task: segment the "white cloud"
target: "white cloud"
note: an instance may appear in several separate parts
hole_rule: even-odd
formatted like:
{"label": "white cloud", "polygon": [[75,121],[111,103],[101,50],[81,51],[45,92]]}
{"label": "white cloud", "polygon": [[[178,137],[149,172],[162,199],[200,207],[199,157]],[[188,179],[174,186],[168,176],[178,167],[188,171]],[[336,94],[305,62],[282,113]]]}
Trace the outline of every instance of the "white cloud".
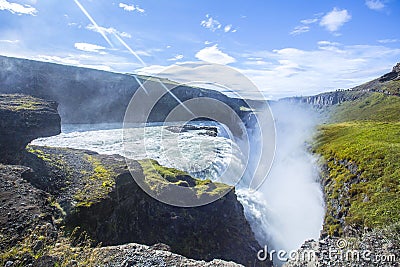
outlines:
{"label": "white cloud", "polygon": [[400,49],[394,49],[382,46],[360,45],[345,46],[338,43],[326,41],[320,41],[318,49],[312,50],[303,50],[292,48],[288,48],[270,51],[260,51],[250,55],[262,61],[270,62],[271,63],[258,69],[253,66],[240,70],[246,75],[267,95],[270,95],[276,98],[299,95],[311,95],[326,91],[338,89],[345,89],[353,87],[378,77],[385,73],[390,71],[396,60],[400,55]]}
{"label": "white cloud", "polygon": [[180,54],[178,55],[177,55],[172,58],[168,59],[168,61],[176,61],[181,60],[185,57],[184,56]]}
{"label": "white cloud", "polygon": [[368,8],[372,10],[378,11],[383,9],[385,6],[385,5],[382,1],[378,0],[366,0],[365,3]]}
{"label": "white cloud", "polygon": [[119,3],[119,7],[124,9],[126,11],[131,12],[136,11],[140,13],[144,13],[145,11],[145,10],[141,8],[137,5],[136,6],[132,4],[133,5],[129,5],[124,3]]}
{"label": "white cloud", "polygon": [[228,26],[227,24],[224,28],[224,32],[228,32],[232,29],[232,25],[230,23]]}
{"label": "white cloud", "polygon": [[37,13],[37,9],[29,5],[22,5],[17,3],[9,2],[5,0],[0,0],[0,10],[7,10],[12,13],[15,14],[21,15],[23,14],[35,16]]}
{"label": "white cloud", "polygon": [[217,20],[213,18],[208,14],[206,16],[206,20],[201,21],[200,25],[214,32],[222,27],[221,23]]}
{"label": "white cloud", "polygon": [[209,41],[205,41],[204,43],[205,45],[209,45],[213,43],[214,42]]}
{"label": "white cloud", "polygon": [[[347,46],[327,41],[321,41],[318,45],[336,47],[337,49],[328,50],[324,49],[304,50],[293,48],[287,48],[270,51],[258,51],[242,56],[246,59],[238,70],[251,80],[265,95],[272,99],[276,99],[289,96],[312,95],[323,92],[354,87],[390,71],[400,55],[400,49],[394,49],[382,46],[360,45]],[[162,76],[174,80],[184,82],[203,80],[189,75],[185,68],[181,70],[170,71],[169,66],[154,65],[137,70],[141,73],[149,75],[162,73]],[[211,78],[219,77],[224,81],[223,85],[236,90],[243,96],[251,98],[256,97],[255,91],[243,86],[233,81],[235,77],[222,77],[227,74],[216,72],[210,73]]]}
{"label": "white cloud", "polygon": [[319,21],[320,14],[316,14],[314,18],[301,20],[300,22],[301,24],[295,27],[289,34],[292,35],[298,35],[310,31],[310,25],[315,23]]}
{"label": "white cloud", "polygon": [[340,45],[341,47],[341,44],[337,42],[325,41],[319,41],[318,44],[318,48],[321,50],[333,51],[337,53],[345,53],[345,51],[341,50]]}
{"label": "white cloud", "polygon": [[107,28],[99,26],[99,27],[94,26],[96,25],[90,24],[86,26],[86,29],[96,32],[100,33],[115,34],[121,36],[119,37],[131,38],[131,35],[128,33],[124,32],[120,32],[116,30],[117,29],[111,27]]}
{"label": "white cloud", "polygon": [[136,8],[136,12],[137,10],[139,13],[143,13],[146,11],[138,6],[134,7]]}
{"label": "white cloud", "polygon": [[85,43],[75,43],[75,45],[74,45],[76,49],[87,52],[91,52],[96,53],[105,54],[107,53],[103,51],[101,51],[105,49],[105,47],[93,44]]}
{"label": "white cloud", "polygon": [[314,19],[309,19],[301,20],[301,23],[304,24],[312,24],[318,22],[319,19],[317,18],[312,18]]}
{"label": "white cloud", "polygon": [[329,46],[327,45],[332,46],[337,46],[341,44],[337,42],[325,41],[319,41],[317,44],[320,46]]}
{"label": "white cloud", "polygon": [[305,25],[300,25],[302,26],[297,26],[293,29],[294,30],[289,33],[292,35],[296,35],[307,32],[310,30],[310,27]]}
{"label": "white cloud", "polygon": [[400,40],[398,39],[381,39],[383,40],[378,40],[378,42],[383,44],[394,43],[400,42]]}
{"label": "white cloud", "polygon": [[331,32],[335,32],[339,30],[339,28],[343,26],[346,22],[350,21],[351,17],[350,13],[345,9],[341,10],[335,7],[332,11],[323,16],[320,22],[320,25],[324,27],[329,31]]}
{"label": "white cloud", "polygon": [[0,44],[1,43],[16,44],[20,42],[20,40],[0,40]]}
{"label": "white cloud", "polygon": [[234,58],[223,52],[219,49],[217,43],[216,45],[209,47],[204,48],[196,53],[195,57],[199,59],[200,60],[212,63],[220,64],[224,65],[232,63],[237,61]]}
{"label": "white cloud", "polygon": [[119,3],[119,7],[125,9],[123,10],[128,11],[130,12],[135,10],[135,6],[134,5],[130,5],[123,3]]}

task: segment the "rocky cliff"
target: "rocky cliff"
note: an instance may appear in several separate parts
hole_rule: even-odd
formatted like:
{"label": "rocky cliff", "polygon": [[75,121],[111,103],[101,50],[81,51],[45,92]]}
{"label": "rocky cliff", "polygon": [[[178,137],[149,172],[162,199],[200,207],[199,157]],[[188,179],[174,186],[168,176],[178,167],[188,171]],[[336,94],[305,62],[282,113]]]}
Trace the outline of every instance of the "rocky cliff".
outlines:
{"label": "rocky cliff", "polygon": [[21,159],[21,152],[23,152],[27,144],[38,137],[45,137],[55,135],[60,133],[60,117],[57,112],[57,104],[54,102],[42,100],[34,97],[23,95],[4,95],[0,94],[0,162],[5,163],[14,163]]}
{"label": "rocky cliff", "polygon": [[293,103],[299,103],[308,104],[313,106],[317,108],[321,108],[328,107],[339,104],[349,101],[353,101],[362,98],[370,96],[372,93],[376,92],[383,93],[387,95],[395,95],[400,96],[400,63],[397,63],[397,65],[393,67],[392,71],[378,78],[355,87],[351,89],[345,90],[337,90],[333,92],[322,93],[314,96],[291,97],[282,99],[282,101],[285,101]]}
{"label": "rocky cliff", "polygon": [[[185,257],[209,261],[216,259],[232,261],[249,266],[267,266],[271,263],[256,263],[256,256],[259,246],[249,225],[245,218],[242,205],[238,201],[233,189],[226,185],[198,180],[180,171],[165,168],[150,160],[132,161],[133,171],[128,171],[124,157],[114,155],[100,155],[91,151],[33,146],[28,146],[26,153],[17,159],[19,165],[0,165],[0,201],[5,204],[0,208],[0,264],[7,266],[25,266],[29,264],[36,266],[131,266],[142,263],[160,262],[167,266],[171,263],[195,266],[234,266],[237,264],[216,260],[211,263],[185,259]],[[200,198],[204,195],[223,190],[230,191],[223,198],[204,206],[195,208],[178,208],[159,202],[148,195],[135,183],[134,176],[144,177],[150,184],[155,182],[147,169],[150,165],[156,165],[157,171],[163,173],[163,188],[177,184],[191,188],[195,196]],[[14,137],[23,139],[21,146],[33,137],[54,134],[60,132],[59,119],[55,114],[55,103],[27,97],[38,104],[33,105],[42,107],[40,113],[35,109],[24,109],[24,115],[18,123],[39,122],[43,131],[36,131],[37,127],[21,129],[15,132]],[[12,119],[21,109],[13,109],[15,102],[22,102],[28,98],[19,94],[8,97],[10,102],[2,101],[3,109],[9,111],[8,116],[1,116],[1,124],[11,131],[15,123]],[[151,247],[136,244],[124,245],[132,242],[157,246]],[[31,131],[28,138],[23,130]],[[172,253],[180,253],[183,257]]]}
{"label": "rocky cliff", "polygon": [[[123,122],[125,111],[133,95],[139,87],[138,81],[142,83],[146,81],[158,84],[157,88],[161,88],[157,78],[130,74],[123,74],[43,62],[0,56],[0,93],[21,93],[59,102],[59,112],[63,123],[88,123]],[[208,97],[222,101],[238,113],[241,117],[248,114],[239,107],[246,106],[242,100],[230,98],[223,94],[216,91],[187,86],[179,86],[175,83],[168,80],[162,79],[165,86],[173,90],[176,97],[182,101],[197,97]],[[149,121],[163,121],[167,115],[178,103],[168,92],[155,105]]]}

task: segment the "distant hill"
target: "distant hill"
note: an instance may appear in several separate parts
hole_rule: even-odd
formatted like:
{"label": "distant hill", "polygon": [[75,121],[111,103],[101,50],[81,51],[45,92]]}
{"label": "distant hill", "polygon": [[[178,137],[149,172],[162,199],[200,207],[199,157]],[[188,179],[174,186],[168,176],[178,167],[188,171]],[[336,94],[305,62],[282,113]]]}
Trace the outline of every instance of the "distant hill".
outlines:
{"label": "distant hill", "polygon": [[[219,100],[232,108],[241,116],[248,114],[241,107],[246,106],[243,100],[231,98],[219,92],[195,87],[181,86],[169,80],[154,77],[128,74],[115,73],[91,69],[23,59],[0,56],[0,93],[21,93],[50,100],[56,100],[59,104],[59,112],[63,123],[89,123],[122,122],[124,117],[125,111],[133,95],[139,87],[139,83],[145,82],[156,83],[161,80],[167,88],[171,88],[175,95],[182,101],[198,97],[207,97]],[[149,121],[163,121],[165,117],[178,103],[169,93],[161,98],[151,114]]]}
{"label": "distant hill", "polygon": [[295,103],[303,103],[310,104],[318,108],[326,107],[342,103],[349,101],[353,101],[362,98],[370,96],[372,93],[377,92],[382,93],[386,95],[391,95],[400,96],[400,63],[397,63],[397,65],[393,67],[392,71],[378,78],[363,84],[350,89],[344,90],[341,89],[331,92],[322,93],[317,95],[311,96],[289,97],[281,100]]}
{"label": "distant hill", "polygon": [[[355,97],[344,101],[339,101],[327,108],[329,117],[325,124],[320,127],[314,141],[313,148],[314,152],[322,157],[322,170],[321,178],[325,193],[326,207],[326,212],[322,236],[358,237],[354,241],[365,247],[371,246],[367,240],[370,234],[378,233],[378,238],[386,240],[384,245],[392,244],[392,253],[400,247],[400,165],[399,161],[400,153],[400,64],[396,64],[392,71],[378,78],[347,91],[341,91],[346,95]],[[376,254],[383,253],[378,245],[373,245],[373,249]]]}

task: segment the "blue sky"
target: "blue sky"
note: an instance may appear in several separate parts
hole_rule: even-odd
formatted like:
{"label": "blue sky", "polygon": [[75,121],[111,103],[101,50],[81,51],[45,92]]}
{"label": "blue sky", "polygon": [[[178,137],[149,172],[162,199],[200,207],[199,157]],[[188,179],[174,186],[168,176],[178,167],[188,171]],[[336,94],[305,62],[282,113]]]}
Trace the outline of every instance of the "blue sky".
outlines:
{"label": "blue sky", "polygon": [[[400,0],[381,0],[327,1],[323,0],[289,1],[260,0],[256,1],[209,1],[177,0],[161,1],[149,0],[133,1],[129,0],[113,1],[79,0],[56,1],[52,0],[0,0],[0,54],[5,55],[120,72],[157,74],[170,65],[203,60],[233,67],[251,79],[268,99],[294,95],[307,95],[340,88],[348,88],[388,72],[395,63],[400,61],[400,35],[398,29],[400,22]],[[250,97],[252,93],[243,88],[243,93]]]}

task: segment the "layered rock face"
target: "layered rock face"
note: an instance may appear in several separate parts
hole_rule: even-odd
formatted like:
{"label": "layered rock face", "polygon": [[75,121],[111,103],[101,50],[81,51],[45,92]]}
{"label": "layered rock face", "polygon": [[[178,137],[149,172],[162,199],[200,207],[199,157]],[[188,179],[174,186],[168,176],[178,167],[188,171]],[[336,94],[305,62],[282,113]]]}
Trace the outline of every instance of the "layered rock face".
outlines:
{"label": "layered rock face", "polygon": [[349,101],[353,101],[360,98],[368,96],[375,92],[383,93],[389,95],[395,95],[400,96],[400,63],[397,63],[392,69],[392,71],[378,78],[360,85],[348,90],[337,90],[333,92],[322,93],[314,96],[295,97],[291,97],[282,99],[282,101],[287,101],[293,103],[302,103],[311,105],[317,108],[321,108],[328,107],[345,102]]}
{"label": "layered rock face", "polygon": [[331,106],[342,103],[348,101],[353,101],[359,98],[371,94],[368,92],[357,92],[346,90],[337,90],[337,91],[319,94],[314,96],[298,97],[291,97],[282,99],[281,101],[286,101],[292,103],[297,103],[311,105],[317,108],[322,108]]}
{"label": "layered rock face", "polygon": [[16,163],[21,157],[21,153],[29,142],[39,137],[45,137],[55,135],[60,133],[60,117],[57,112],[57,104],[54,102],[44,101],[40,99],[29,96],[15,94],[17,95],[0,95],[0,162],[7,163]]}

